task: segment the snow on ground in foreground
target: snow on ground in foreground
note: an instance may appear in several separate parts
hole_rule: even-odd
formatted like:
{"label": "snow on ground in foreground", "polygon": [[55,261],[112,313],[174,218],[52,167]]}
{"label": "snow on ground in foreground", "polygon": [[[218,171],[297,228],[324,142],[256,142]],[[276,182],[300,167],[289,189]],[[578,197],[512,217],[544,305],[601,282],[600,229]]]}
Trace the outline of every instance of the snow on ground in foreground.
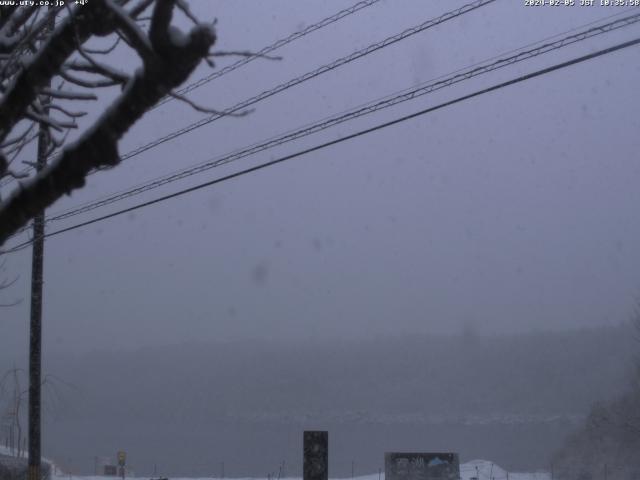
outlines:
{"label": "snow on ground in foreground", "polygon": [[[550,474],[546,472],[525,473],[519,472],[508,472],[493,462],[484,460],[473,460],[460,465],[461,480],[470,480],[474,477],[478,477],[478,480],[551,480]],[[91,476],[71,476],[59,473],[53,477],[53,479],[68,480],[106,480],[110,478],[113,480],[118,480],[118,477]],[[386,480],[383,472],[379,477],[378,472],[370,475],[360,476],[355,477],[354,480]],[[215,480],[210,477],[199,478],[179,477],[170,477],[170,480]],[[233,478],[233,480],[269,480],[264,477],[247,477],[245,478]],[[301,477],[287,477],[280,480],[301,480]],[[129,477],[145,479],[150,477]],[[274,480],[273,476],[270,480]]]}
{"label": "snow on ground in foreground", "polygon": [[551,480],[551,475],[546,472],[533,472],[529,473],[517,472],[508,472],[493,462],[484,460],[473,460],[460,465],[461,480],[469,480],[473,477],[477,477],[480,480]]}
{"label": "snow on ground in foreground", "polygon": [[[18,454],[14,448],[13,450],[0,444],[0,455],[12,456],[16,456]],[[55,466],[53,462],[46,458],[42,457],[42,462],[47,463],[51,466],[51,471],[53,472]],[[21,454],[21,458],[27,459],[28,455],[28,451],[24,450]]]}
{"label": "snow on ground in foreground", "polygon": [[[530,473],[516,472],[508,472],[495,463],[485,460],[474,460],[460,464],[460,480],[470,480],[475,477],[478,480],[551,480],[551,475],[547,472],[534,472]],[[54,465],[51,461],[43,458],[43,460],[51,464],[53,473],[52,480],[119,480],[119,477],[92,476],[87,476],[67,475]],[[385,480],[384,472],[379,476],[377,472],[373,474],[354,477],[354,480]],[[190,477],[170,477],[170,480],[220,480],[209,477],[196,478]],[[235,478],[231,480],[275,480],[275,478],[268,479],[265,477],[253,477]],[[0,444],[0,454],[7,455],[13,455],[10,450]],[[301,477],[287,477],[280,480],[302,480]],[[137,478],[145,479],[150,477],[141,476],[139,477],[127,477],[131,479]]]}

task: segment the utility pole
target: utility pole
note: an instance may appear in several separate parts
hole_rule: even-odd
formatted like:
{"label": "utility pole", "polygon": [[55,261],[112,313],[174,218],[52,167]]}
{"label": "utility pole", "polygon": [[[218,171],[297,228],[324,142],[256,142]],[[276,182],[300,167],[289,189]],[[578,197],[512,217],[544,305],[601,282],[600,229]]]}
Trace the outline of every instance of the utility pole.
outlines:
{"label": "utility pole", "polygon": [[[28,420],[29,444],[28,461],[29,471],[28,480],[40,480],[41,432],[41,337],[43,274],[44,240],[44,213],[40,212],[34,217],[33,231],[30,324],[29,360],[29,403]],[[48,141],[46,127],[41,124],[38,139],[37,171],[41,171],[45,164]]]}
{"label": "utility pole", "polygon": [[[28,426],[29,445],[28,456],[28,480],[41,480],[41,345],[42,331],[41,327],[42,319],[43,266],[44,250],[44,209],[35,216],[33,226],[32,269],[31,286],[30,325],[29,354],[29,387]],[[36,169],[39,173],[45,166],[49,141],[48,126],[40,122],[37,149],[37,158]],[[46,32],[52,32],[55,18],[51,6],[48,12],[50,16],[47,23]],[[41,97],[44,113],[48,114],[51,97]]]}

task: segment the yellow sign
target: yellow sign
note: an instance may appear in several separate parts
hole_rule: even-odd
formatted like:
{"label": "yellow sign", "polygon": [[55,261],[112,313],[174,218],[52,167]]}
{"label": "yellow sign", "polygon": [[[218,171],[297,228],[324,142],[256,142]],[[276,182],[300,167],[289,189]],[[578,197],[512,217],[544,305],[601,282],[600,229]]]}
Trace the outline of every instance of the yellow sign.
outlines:
{"label": "yellow sign", "polygon": [[118,451],[117,455],[118,459],[118,465],[120,466],[124,466],[126,461],[126,453],[123,451]]}

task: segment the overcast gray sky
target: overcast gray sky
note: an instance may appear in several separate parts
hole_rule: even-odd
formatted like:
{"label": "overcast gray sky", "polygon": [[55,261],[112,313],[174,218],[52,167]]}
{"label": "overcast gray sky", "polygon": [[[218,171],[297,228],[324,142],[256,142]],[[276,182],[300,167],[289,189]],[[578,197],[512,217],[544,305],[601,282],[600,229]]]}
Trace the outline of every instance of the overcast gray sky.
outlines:
{"label": "overcast gray sky", "polygon": [[[46,244],[44,315],[44,352],[246,338],[366,337],[411,332],[456,332],[469,325],[488,333],[612,324],[627,320],[640,289],[640,223],[637,213],[640,194],[639,46],[486,95],[235,180],[49,239]],[[443,75],[494,56],[624,10],[601,7],[524,7],[524,0],[502,0],[417,35],[259,103],[248,117],[223,119],[131,159],[111,171],[92,176],[85,189],[54,205],[48,213],[55,213]],[[454,1],[392,1],[386,0],[278,50],[282,61],[258,60],[193,92],[190,97],[209,106],[223,108],[467,2]],[[52,231],[365,128],[545,66],[639,36],[638,24],[458,85],[318,134],[49,227]],[[256,1],[215,2],[196,0],[191,3],[201,19],[217,17],[220,50],[257,50],[354,2]],[[25,299],[19,306],[2,310],[0,350],[22,356],[27,349],[30,249],[8,257],[7,270],[21,278],[5,297]],[[122,153],[203,117],[175,100],[148,114],[121,144]],[[195,73],[193,81],[210,72],[204,66]],[[234,61],[221,58],[218,67]]]}

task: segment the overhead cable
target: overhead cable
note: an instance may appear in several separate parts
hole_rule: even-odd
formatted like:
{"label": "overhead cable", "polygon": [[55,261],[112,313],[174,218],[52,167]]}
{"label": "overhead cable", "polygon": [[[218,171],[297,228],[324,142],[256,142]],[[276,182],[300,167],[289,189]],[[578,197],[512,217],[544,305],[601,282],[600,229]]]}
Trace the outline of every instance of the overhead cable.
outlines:
{"label": "overhead cable", "polygon": [[[172,132],[136,148],[122,155],[121,161],[127,160],[149,150],[201,127],[244,110],[264,100],[305,82],[350,63],[358,59],[403,40],[428,29],[487,5],[497,0],[475,0],[475,1],[431,19],[352,53],[274,87],[259,94],[244,100],[232,106]],[[100,170],[94,170],[91,174]]]}
{"label": "overhead cable", "polygon": [[546,43],[525,51],[462,70],[455,74],[375,101],[340,114],[269,139],[215,158],[195,166],[189,167],[103,198],[77,206],[63,212],[49,216],[47,222],[53,222],[63,220],[113,203],[232,162],[324,130],[342,123],[382,110],[473,78],[553,51],[635,23],[640,22],[640,12],[611,22],[593,27],[550,43]]}
{"label": "overhead cable", "polygon": [[[56,236],[71,231],[127,213],[155,204],[170,200],[198,190],[261,170],[292,159],[342,143],[427,114],[503,88],[535,78],[590,60],[627,48],[640,44],[640,37],[635,39],[625,42],[538,70],[457,98],[381,124],[356,132],[352,134],[311,147],[283,157],[218,178],[130,207],[65,228],[45,234],[45,238]],[[28,247],[33,241],[29,240],[1,253],[11,253]]]}

